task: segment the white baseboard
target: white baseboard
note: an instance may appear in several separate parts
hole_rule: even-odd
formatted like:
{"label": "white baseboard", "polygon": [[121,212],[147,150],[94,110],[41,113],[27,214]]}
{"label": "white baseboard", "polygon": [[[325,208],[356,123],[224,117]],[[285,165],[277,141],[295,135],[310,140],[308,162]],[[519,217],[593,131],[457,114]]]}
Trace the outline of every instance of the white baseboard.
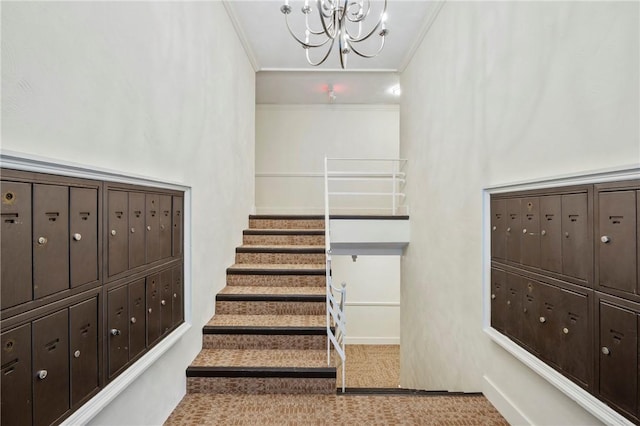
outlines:
{"label": "white baseboard", "polygon": [[345,337],[345,344],[362,345],[400,345],[400,337]]}
{"label": "white baseboard", "polygon": [[511,425],[529,425],[533,424],[513,403],[487,376],[483,376],[483,382],[482,391],[485,396],[507,421]]}

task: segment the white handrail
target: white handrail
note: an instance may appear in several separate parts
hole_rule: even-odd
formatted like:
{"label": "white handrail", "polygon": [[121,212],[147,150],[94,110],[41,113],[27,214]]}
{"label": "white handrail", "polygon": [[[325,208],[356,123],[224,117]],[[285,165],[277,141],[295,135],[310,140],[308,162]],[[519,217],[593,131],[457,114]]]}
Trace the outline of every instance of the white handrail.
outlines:
{"label": "white handrail", "polygon": [[[346,283],[342,283],[340,290],[332,285],[331,245],[330,224],[329,201],[328,161],[325,156],[325,230],[326,262],[326,315],[327,341],[327,365],[331,366],[331,347],[333,346],[341,360],[342,374],[342,392],[345,393],[346,373],[345,365],[346,361],[345,341],[346,331],[345,309],[346,291]],[[340,292],[340,301],[336,300],[334,291]],[[335,324],[335,332],[331,330],[332,323]]]}

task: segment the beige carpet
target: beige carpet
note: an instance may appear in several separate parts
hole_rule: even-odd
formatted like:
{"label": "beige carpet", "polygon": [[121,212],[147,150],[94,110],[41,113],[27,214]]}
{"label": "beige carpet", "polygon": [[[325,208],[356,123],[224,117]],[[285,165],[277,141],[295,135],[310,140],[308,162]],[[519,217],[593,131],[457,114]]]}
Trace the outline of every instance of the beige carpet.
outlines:
{"label": "beige carpet", "polygon": [[221,394],[187,394],[165,424],[169,426],[188,425],[338,425],[342,424],[361,425],[504,425],[508,424],[483,396],[383,396],[361,395],[271,395]]}
{"label": "beige carpet", "polygon": [[[399,372],[400,368],[399,357],[399,345],[347,345],[346,348],[347,359],[346,364],[346,387],[351,388],[396,388],[400,385]],[[338,375],[337,386],[340,387],[342,382],[342,369],[339,368]]]}

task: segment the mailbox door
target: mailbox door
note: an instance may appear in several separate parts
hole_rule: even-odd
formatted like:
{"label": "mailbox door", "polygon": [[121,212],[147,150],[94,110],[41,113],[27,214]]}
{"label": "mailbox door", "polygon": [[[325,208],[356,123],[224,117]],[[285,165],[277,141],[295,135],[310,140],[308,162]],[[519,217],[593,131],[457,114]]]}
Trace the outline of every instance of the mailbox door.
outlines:
{"label": "mailbox door", "polygon": [[521,262],[521,248],[522,232],[521,209],[521,199],[510,199],[506,201],[507,213],[506,245],[506,257],[508,261],[519,263]]}
{"label": "mailbox door", "polygon": [[506,303],[506,299],[505,295],[506,291],[506,280],[504,271],[493,268],[491,270],[491,326],[497,330],[504,332],[505,328]]}
{"label": "mailbox door", "polygon": [[160,209],[159,196],[156,194],[146,194],[145,196],[146,214],[145,212],[146,218],[145,222],[146,224],[146,254],[147,258],[145,262],[150,263],[160,259],[159,236],[160,236],[159,229]]}
{"label": "mailbox door", "polygon": [[522,315],[523,309],[522,303],[523,295],[523,286],[522,279],[520,276],[506,272],[506,281],[507,285],[506,298],[505,330],[507,335],[517,341],[522,343],[522,331],[523,319]]}
{"label": "mailbox door", "polygon": [[630,413],[635,415],[637,408],[638,351],[637,328],[636,313],[600,300],[599,365],[599,394],[606,401]]}
{"label": "mailbox door", "polygon": [[129,284],[129,301],[130,343],[129,358],[132,359],[146,349],[146,333],[145,284],[145,280],[141,279]]}
{"label": "mailbox door", "polygon": [[159,257],[162,259],[167,258],[172,256],[172,199],[170,195],[159,195],[159,202]]}
{"label": "mailbox door", "polygon": [[506,253],[506,201],[502,199],[491,200],[491,257],[504,260]]}
{"label": "mailbox door", "polygon": [[109,371],[110,378],[115,374],[128,362],[129,350],[129,335],[128,296],[127,287],[123,286],[109,291],[107,296],[108,314],[107,318]]}
{"label": "mailbox door", "polygon": [[589,240],[588,227],[589,229],[587,194],[572,194],[568,195],[562,195],[562,239],[563,243],[562,247],[563,269],[563,274],[585,280],[588,278],[588,273],[591,262],[590,257],[592,244]]}
{"label": "mailbox door", "polygon": [[71,404],[73,408],[99,387],[98,355],[98,297],[93,298],[70,307],[69,312],[71,371]]}
{"label": "mailbox door", "polygon": [[539,199],[535,197],[523,199],[521,204],[522,236],[522,249],[521,258],[524,265],[540,268],[541,259],[540,258],[540,212]]}
{"label": "mailbox door", "polygon": [[108,196],[108,225],[107,229],[108,249],[108,273],[111,277],[128,269],[128,196],[127,192],[121,191],[109,191]]}
{"label": "mailbox door", "polygon": [[155,342],[161,335],[161,299],[160,274],[154,274],[146,278],[146,299],[147,319],[146,323],[147,327],[147,346],[149,346]]}
{"label": "mailbox door", "polygon": [[64,186],[37,184],[33,184],[33,274],[34,296],[37,299],[69,288],[69,239],[68,235],[69,223],[69,188]]}
{"label": "mailbox door", "polygon": [[31,185],[26,183],[18,183],[2,181],[0,184],[2,196],[1,204],[0,254],[1,268],[0,287],[1,291],[0,300],[2,309],[32,300],[32,212]]}
{"label": "mailbox door", "polygon": [[599,255],[597,260],[599,272],[599,285],[631,293],[637,293],[637,263],[636,231],[637,223],[635,191],[617,191],[619,192],[600,193],[598,205],[599,211],[598,231],[597,235],[598,240]]}
{"label": "mailbox door", "polygon": [[146,232],[145,227],[145,194],[132,192],[129,195],[129,265],[131,269],[145,264],[146,259],[145,250],[145,236]]}
{"label": "mailbox door", "polygon": [[561,196],[546,196],[540,197],[540,216],[541,268],[550,271],[558,273],[562,273],[562,230],[561,223],[562,219],[561,202]]}
{"label": "mailbox door", "polygon": [[174,257],[178,257],[182,256],[183,228],[183,197],[177,196],[173,196],[173,218],[172,222],[173,226],[172,247],[172,254]]}
{"label": "mailbox door", "polygon": [[71,288],[98,280],[98,269],[99,265],[98,252],[98,198],[97,189],[77,188],[70,188],[70,272]]}
{"label": "mailbox door", "polygon": [[69,391],[69,335],[68,310],[64,309],[33,322],[33,415],[34,425],[49,425],[62,416],[70,408]]}
{"label": "mailbox door", "polygon": [[558,350],[558,364],[564,372],[586,386],[591,383],[590,372],[592,368],[592,341],[589,324],[588,314],[589,301],[587,296],[562,289],[558,289],[559,324],[556,333],[560,336]]}
{"label": "mailbox door", "polygon": [[12,330],[2,333],[1,338],[2,351],[1,356],[1,395],[0,420],[2,426],[27,425],[32,425],[32,382],[31,373],[32,369],[31,338],[31,324],[26,324]]}
{"label": "mailbox door", "polygon": [[172,295],[172,325],[176,325],[182,322],[184,317],[183,314],[183,280],[182,267],[178,266],[173,268],[172,279],[173,294]]}
{"label": "mailbox door", "polygon": [[172,296],[173,292],[172,273],[172,269],[168,269],[160,273],[161,297],[160,309],[161,321],[161,333],[164,334],[172,327]]}

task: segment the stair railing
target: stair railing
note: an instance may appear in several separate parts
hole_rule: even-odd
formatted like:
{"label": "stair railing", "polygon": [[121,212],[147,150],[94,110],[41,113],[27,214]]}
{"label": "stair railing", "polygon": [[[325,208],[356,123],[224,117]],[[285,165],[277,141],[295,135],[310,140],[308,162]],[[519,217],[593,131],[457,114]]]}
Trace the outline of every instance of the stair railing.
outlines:
{"label": "stair railing", "polygon": [[[346,282],[342,283],[340,288],[333,286],[332,280],[331,257],[331,246],[329,204],[328,179],[327,166],[329,160],[325,156],[325,225],[326,281],[326,309],[327,345],[327,365],[331,366],[331,351],[332,345],[340,359],[342,371],[342,392],[345,393],[346,371],[345,367],[346,361],[345,341],[346,331],[345,304],[346,298]],[[335,298],[339,293],[339,299]]]}

